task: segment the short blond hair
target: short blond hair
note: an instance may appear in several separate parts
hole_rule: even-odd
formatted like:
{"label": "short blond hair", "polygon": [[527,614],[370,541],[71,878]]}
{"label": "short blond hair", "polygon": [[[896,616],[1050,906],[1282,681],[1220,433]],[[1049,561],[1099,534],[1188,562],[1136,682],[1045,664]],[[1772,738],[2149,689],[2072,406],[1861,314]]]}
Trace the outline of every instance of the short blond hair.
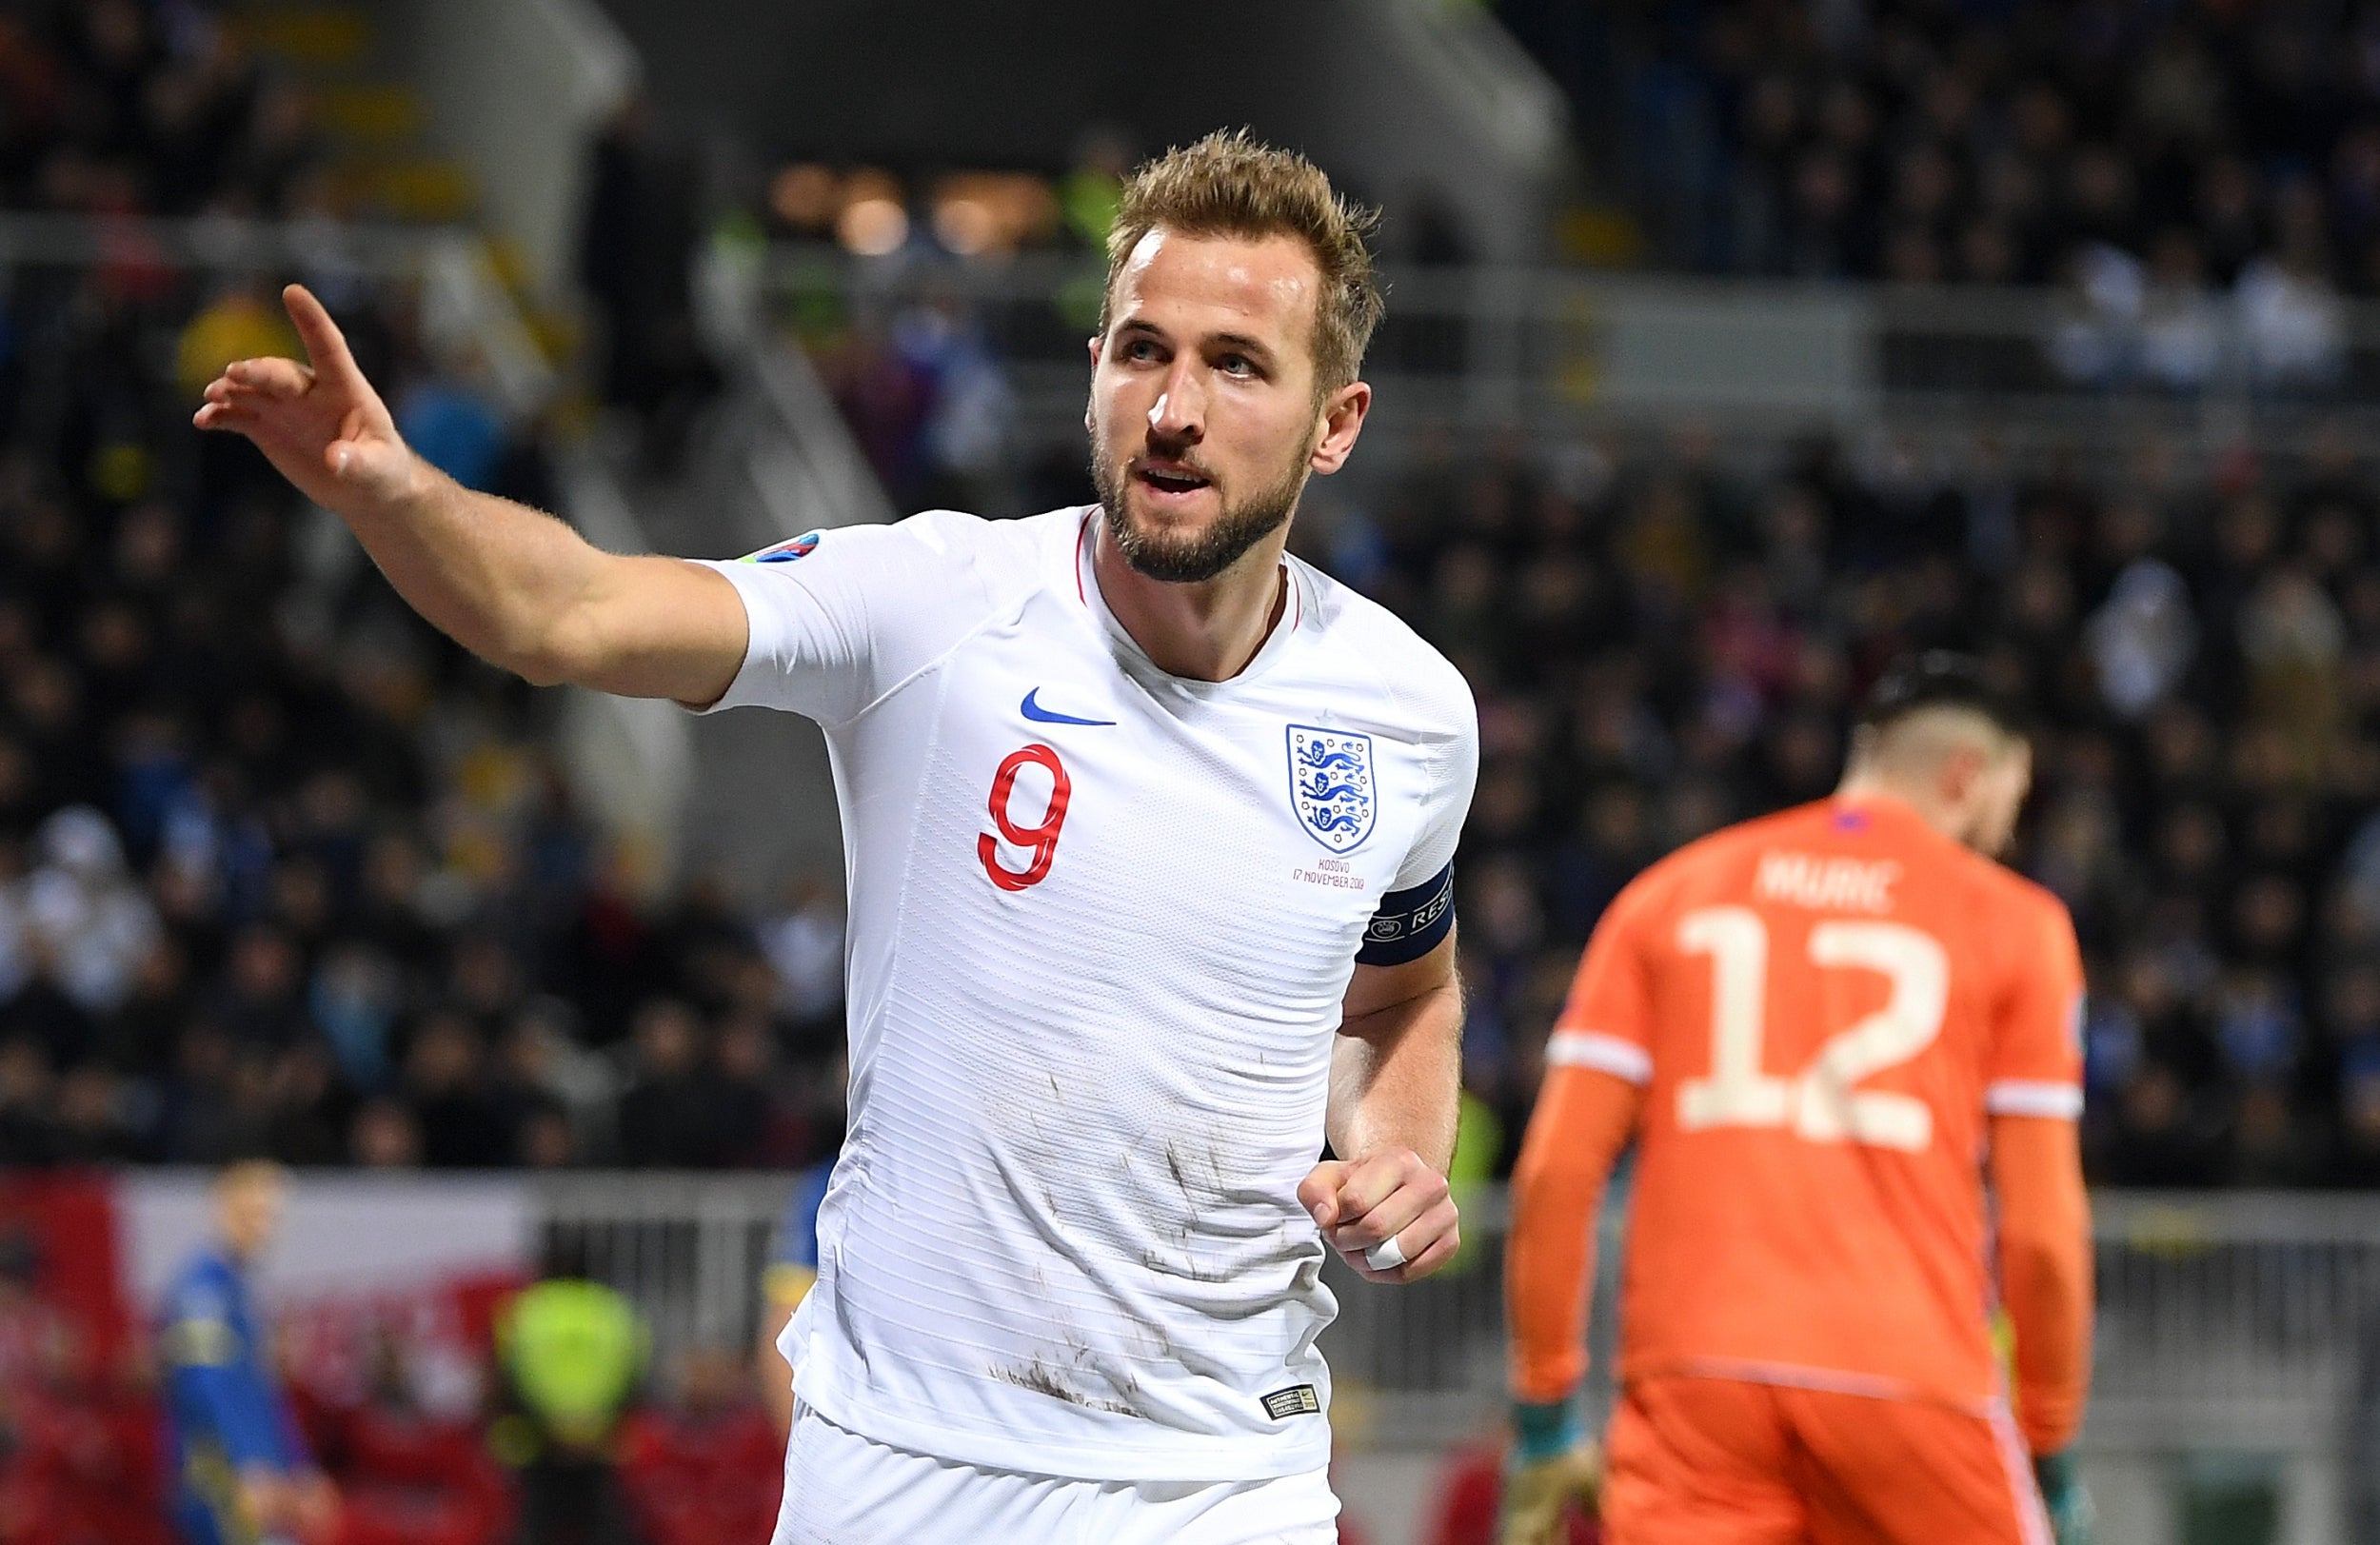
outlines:
{"label": "short blond hair", "polygon": [[1134,251],[1152,229],[1162,228],[1192,236],[1294,237],[1309,248],[1320,272],[1314,343],[1318,395],[1354,383],[1384,306],[1367,239],[1378,224],[1378,212],[1342,198],[1323,172],[1303,156],[1260,144],[1244,129],[1214,132],[1186,148],[1174,148],[1139,168],[1125,186],[1107,241],[1108,270],[1099,327],[1106,333],[1116,283]]}

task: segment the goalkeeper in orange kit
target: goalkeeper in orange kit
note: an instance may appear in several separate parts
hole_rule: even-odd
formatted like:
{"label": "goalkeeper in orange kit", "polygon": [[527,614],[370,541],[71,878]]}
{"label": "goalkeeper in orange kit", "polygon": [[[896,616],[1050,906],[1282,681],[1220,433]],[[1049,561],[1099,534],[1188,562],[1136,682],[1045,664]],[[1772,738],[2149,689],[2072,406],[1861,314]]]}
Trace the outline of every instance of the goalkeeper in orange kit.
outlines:
{"label": "goalkeeper in orange kit", "polygon": [[[1595,933],[1547,1051],[1549,1070],[1516,1173],[1508,1278],[1517,1437],[1505,1507],[1504,1545],[1543,1545],[1570,1499],[1596,1493],[1612,1545],[2073,1545],[2089,1535],[2089,1507],[2067,1455],[2086,1396],[2091,1308],[2087,1204],[2078,1157],[2080,962],[2070,918],[2056,898],[1997,864],[2030,783],[2031,751],[2021,725],[1963,657],[1934,654],[1894,665],[1862,712],[1842,786],[1832,799],[1720,831],[1655,865],[1619,895]],[[1600,1451],[1587,1441],[1577,1407],[1596,1215],[1612,1164],[1633,1138],[1638,1147],[1621,1299],[1620,1398]],[[2015,1328],[2013,1400],[1989,1331],[1995,1301]]]}

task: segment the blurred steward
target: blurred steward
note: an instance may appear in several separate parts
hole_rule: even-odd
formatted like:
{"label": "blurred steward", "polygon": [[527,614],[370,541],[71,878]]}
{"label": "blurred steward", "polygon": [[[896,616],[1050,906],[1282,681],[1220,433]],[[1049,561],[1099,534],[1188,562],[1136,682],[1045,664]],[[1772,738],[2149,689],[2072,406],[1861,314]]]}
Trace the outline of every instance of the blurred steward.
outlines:
{"label": "blurred steward", "polygon": [[522,1487],[522,1539],[540,1545],[636,1545],[616,1476],[620,1421],[643,1377],[649,1351],[649,1335],[635,1307],[617,1291],[588,1278],[580,1252],[564,1245],[549,1257],[547,1278],[513,1297],[497,1323],[498,1357],[514,1408],[490,1436],[499,1456],[519,1470]]}
{"label": "blurred steward", "polygon": [[162,1340],[176,1489],[175,1522],[188,1545],[246,1545],[327,1538],[337,1523],[338,1495],[308,1452],[271,1370],[269,1335],[254,1305],[248,1273],[276,1232],[285,1200],[285,1179],[277,1165],[254,1160],[231,1163],[212,1182],[216,1238],[178,1270],[167,1294]]}

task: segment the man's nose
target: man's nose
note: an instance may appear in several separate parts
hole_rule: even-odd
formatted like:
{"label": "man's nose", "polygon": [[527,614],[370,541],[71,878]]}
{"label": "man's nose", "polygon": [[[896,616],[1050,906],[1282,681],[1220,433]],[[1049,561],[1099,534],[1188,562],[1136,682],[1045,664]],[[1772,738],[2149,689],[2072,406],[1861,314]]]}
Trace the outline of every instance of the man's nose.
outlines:
{"label": "man's nose", "polygon": [[1203,436],[1204,389],[1194,362],[1182,358],[1175,362],[1163,384],[1163,389],[1147,415],[1152,437],[1171,443],[1197,444]]}

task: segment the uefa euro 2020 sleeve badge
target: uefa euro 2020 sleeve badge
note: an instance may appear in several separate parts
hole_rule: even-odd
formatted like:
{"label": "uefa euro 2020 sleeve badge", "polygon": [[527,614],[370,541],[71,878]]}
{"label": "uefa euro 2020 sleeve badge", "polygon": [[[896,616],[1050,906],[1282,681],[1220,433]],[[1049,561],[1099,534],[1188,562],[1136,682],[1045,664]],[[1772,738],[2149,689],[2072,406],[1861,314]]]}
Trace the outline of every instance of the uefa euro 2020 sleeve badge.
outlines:
{"label": "uefa euro 2020 sleeve badge", "polygon": [[1366,840],[1374,827],[1378,806],[1372,738],[1363,734],[1296,724],[1287,727],[1288,768],[1293,805],[1303,828],[1334,855],[1349,853]]}

